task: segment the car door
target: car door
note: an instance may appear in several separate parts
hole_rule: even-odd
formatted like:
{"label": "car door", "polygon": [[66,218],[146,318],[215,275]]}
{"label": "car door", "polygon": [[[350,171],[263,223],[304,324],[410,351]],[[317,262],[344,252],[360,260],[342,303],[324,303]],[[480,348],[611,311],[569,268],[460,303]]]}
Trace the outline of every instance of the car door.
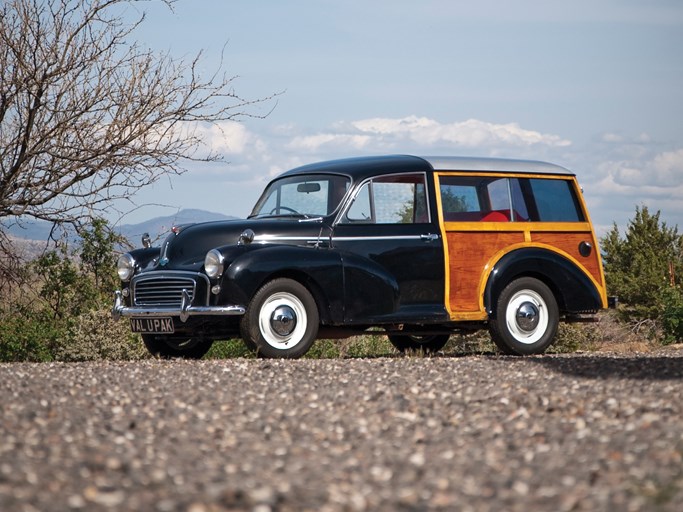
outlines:
{"label": "car door", "polygon": [[434,320],[445,316],[444,295],[444,264],[443,243],[436,218],[429,206],[426,174],[422,173],[399,173],[366,180],[357,187],[352,199],[337,219],[333,229],[331,244],[342,256],[344,279],[345,323],[385,323],[389,322],[410,323]]}

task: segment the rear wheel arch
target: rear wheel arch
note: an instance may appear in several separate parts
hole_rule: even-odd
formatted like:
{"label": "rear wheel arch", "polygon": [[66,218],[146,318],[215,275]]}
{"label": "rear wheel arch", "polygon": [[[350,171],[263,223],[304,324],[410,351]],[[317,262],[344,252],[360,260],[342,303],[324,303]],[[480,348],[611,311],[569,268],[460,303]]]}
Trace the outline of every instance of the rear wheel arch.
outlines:
{"label": "rear wheel arch", "polygon": [[528,277],[536,279],[546,285],[553,294],[560,312],[575,311],[575,312],[597,310],[601,308],[600,294],[588,276],[572,262],[563,256],[546,249],[538,248],[527,248],[516,250],[506,254],[495,263],[485,286],[483,299],[486,311],[490,318],[494,318],[496,314],[496,305],[500,295],[507,285],[519,278]]}

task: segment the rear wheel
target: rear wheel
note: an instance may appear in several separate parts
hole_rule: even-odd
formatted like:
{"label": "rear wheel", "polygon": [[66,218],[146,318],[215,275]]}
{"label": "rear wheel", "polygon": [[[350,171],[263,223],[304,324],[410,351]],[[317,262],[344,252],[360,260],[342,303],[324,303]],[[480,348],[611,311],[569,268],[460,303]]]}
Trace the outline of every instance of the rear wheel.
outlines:
{"label": "rear wheel", "polygon": [[436,353],[444,347],[450,338],[450,335],[446,334],[444,335],[388,335],[388,339],[397,350],[402,353],[411,350],[418,351],[422,351],[426,353]]}
{"label": "rear wheel", "polygon": [[247,346],[255,346],[258,355],[271,358],[298,358],[305,354],[310,348],[317,336],[319,325],[319,314],[315,301],[309,291],[299,282],[285,278],[279,278],[266,283],[253,297],[241,322],[241,334]]}
{"label": "rear wheel", "polygon": [[514,355],[527,355],[543,353],[553,341],[558,328],[559,320],[559,315],[557,303],[552,292],[543,282],[531,277],[523,277],[513,281],[505,287],[498,298],[495,308],[495,315],[490,322],[489,328],[492,339],[503,353]]}
{"label": "rear wheel", "polygon": [[184,337],[163,335],[143,334],[142,338],[146,347],[151,354],[162,359],[180,358],[191,359],[201,359],[209,350],[213,343],[211,340],[206,340],[199,338]]}

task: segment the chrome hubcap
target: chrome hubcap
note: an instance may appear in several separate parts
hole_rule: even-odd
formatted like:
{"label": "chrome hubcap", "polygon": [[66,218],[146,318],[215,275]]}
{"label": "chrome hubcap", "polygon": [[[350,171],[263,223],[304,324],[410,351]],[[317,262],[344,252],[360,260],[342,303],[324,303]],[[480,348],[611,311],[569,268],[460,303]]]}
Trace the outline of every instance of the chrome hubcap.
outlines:
{"label": "chrome hubcap", "polygon": [[516,314],[516,322],[520,329],[527,332],[531,332],[535,330],[539,323],[539,311],[537,306],[531,302],[528,301],[521,304],[518,308]]}
{"label": "chrome hubcap", "polygon": [[297,324],[296,312],[290,307],[286,305],[280,305],[271,313],[270,323],[272,330],[280,336],[288,336],[293,332]]}
{"label": "chrome hubcap", "polygon": [[541,340],[546,333],[550,324],[550,320],[546,304],[542,296],[536,291],[528,289],[524,289],[515,293],[510,299],[506,307],[505,314],[505,321],[510,334],[517,342],[528,345],[533,344]]}

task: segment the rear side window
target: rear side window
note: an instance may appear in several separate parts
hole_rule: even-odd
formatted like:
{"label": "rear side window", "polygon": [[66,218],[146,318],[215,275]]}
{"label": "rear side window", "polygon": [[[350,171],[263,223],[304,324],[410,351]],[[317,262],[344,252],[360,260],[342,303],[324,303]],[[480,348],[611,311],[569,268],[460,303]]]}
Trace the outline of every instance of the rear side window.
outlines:
{"label": "rear side window", "polygon": [[494,222],[524,221],[528,220],[528,215],[520,185],[516,179],[510,179],[502,177],[448,176],[441,178],[440,183],[441,202],[445,221],[458,222],[469,222],[473,221]]}
{"label": "rear side window", "polygon": [[524,222],[528,221],[545,222],[575,222],[584,220],[571,180],[530,178],[515,178],[480,176],[442,176],[440,180],[440,191],[443,214],[445,222]]}

